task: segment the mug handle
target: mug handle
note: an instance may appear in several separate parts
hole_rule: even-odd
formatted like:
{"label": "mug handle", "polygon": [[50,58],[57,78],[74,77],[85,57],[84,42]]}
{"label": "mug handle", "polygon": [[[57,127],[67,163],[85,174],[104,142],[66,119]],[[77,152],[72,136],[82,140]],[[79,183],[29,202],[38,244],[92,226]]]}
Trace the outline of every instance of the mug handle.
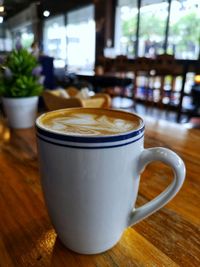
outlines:
{"label": "mug handle", "polygon": [[138,208],[136,208],[132,211],[129,219],[128,226],[135,224],[155,212],[169,202],[176,194],[180,189],[184,181],[185,177],[186,169],[185,171],[185,166],[182,160],[177,154],[170,150],[165,148],[159,147],[144,149],[139,159],[138,172],[139,173],[143,172],[147,164],[153,161],[160,161],[172,167],[174,174],[174,178],[170,185],[160,194],[155,198],[149,202]]}

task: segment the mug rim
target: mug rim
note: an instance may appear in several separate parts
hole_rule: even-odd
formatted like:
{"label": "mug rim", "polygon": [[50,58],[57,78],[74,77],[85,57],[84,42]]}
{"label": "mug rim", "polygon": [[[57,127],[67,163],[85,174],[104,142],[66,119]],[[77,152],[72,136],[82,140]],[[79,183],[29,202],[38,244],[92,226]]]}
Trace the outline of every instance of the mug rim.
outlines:
{"label": "mug rim", "polygon": [[[113,109],[99,108],[89,108],[79,107],[77,108],[70,108],[60,109],[53,111],[49,111],[42,114],[37,118],[35,124],[37,132],[39,135],[45,137],[58,140],[74,142],[87,143],[97,143],[106,142],[121,141],[136,137],[142,133],[144,132],[145,125],[144,124],[144,120],[139,116],[137,114],[122,110]],[[137,118],[140,122],[140,124],[137,128],[130,131],[125,132],[117,134],[104,135],[100,136],[81,135],[75,134],[70,134],[62,132],[58,132],[54,130],[47,128],[41,124],[40,120],[47,114],[52,113],[62,112],[68,110],[84,110],[105,110],[105,112],[109,112],[110,109],[113,112],[127,114]]]}

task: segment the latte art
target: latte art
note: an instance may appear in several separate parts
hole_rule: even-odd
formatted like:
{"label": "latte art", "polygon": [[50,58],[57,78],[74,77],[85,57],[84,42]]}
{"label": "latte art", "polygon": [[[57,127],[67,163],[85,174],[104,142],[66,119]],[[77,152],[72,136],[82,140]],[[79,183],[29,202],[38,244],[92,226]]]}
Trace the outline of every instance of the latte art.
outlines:
{"label": "latte art", "polygon": [[118,111],[105,111],[104,113],[93,109],[89,110],[89,112],[85,109],[81,111],[77,109],[70,112],[65,111],[65,112],[57,112],[51,113],[54,115],[44,117],[42,121],[43,126],[48,129],[54,132],[63,133],[71,135],[94,136],[110,135],[114,135],[130,131],[136,129],[139,125],[139,120],[133,117],[135,119],[126,118],[126,113],[123,118],[123,116],[115,116],[122,113]]}
{"label": "latte art", "polygon": [[90,114],[75,114],[73,117],[72,115],[68,118],[58,118],[52,119],[50,124],[47,126],[49,127],[53,130],[61,132],[66,132],[70,134],[74,134],[74,133],[82,135],[86,134],[87,135],[102,135],[102,131],[105,134],[115,134],[130,131],[133,127],[133,123],[125,121],[121,119],[113,119],[112,117],[112,120],[108,117],[104,115],[102,116],[97,116]]}

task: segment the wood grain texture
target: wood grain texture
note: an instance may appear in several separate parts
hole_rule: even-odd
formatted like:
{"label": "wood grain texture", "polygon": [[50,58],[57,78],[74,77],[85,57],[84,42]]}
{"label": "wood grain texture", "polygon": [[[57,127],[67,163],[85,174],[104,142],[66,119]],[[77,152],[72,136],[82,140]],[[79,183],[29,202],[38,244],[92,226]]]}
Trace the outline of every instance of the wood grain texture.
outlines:
{"label": "wood grain texture", "polygon": [[[188,129],[176,124],[146,118],[145,147],[160,146],[168,147],[178,153],[186,163],[187,173],[186,180],[181,190],[173,200],[162,209],[133,227],[126,229],[118,244],[110,250],[104,253],[90,256],[77,254],[65,248],[59,240],[52,226],[48,217],[41,190],[37,159],[36,141],[34,129],[20,130],[10,130],[2,119],[0,123],[0,247],[0,267],[59,267],[66,266],[72,267],[76,266],[87,267],[142,267],[179,266],[187,267],[200,266],[200,176],[200,130]],[[147,167],[142,175],[137,206],[141,205],[158,195],[170,182],[172,178],[172,172],[170,168],[160,163],[153,163]]]}

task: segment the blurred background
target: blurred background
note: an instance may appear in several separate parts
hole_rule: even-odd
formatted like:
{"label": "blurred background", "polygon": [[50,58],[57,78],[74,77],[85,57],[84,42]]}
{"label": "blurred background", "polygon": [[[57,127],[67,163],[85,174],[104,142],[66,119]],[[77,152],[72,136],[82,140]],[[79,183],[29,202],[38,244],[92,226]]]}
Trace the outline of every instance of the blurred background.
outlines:
{"label": "blurred background", "polygon": [[[23,0],[0,0],[0,55],[5,55],[11,51],[19,41],[29,50],[38,56],[43,67],[45,78],[45,88],[54,89],[61,85],[65,89],[70,83],[74,83],[74,78],[71,74],[76,74],[79,80],[86,82],[88,87],[92,86],[95,92],[105,92],[113,96],[125,97],[131,99],[131,103],[141,102],[146,108],[150,102],[161,108],[167,105],[179,115],[176,121],[180,122],[181,113],[190,114],[185,121],[189,120],[191,116],[199,115],[200,105],[200,68],[199,64],[200,54],[200,0],[194,0],[76,0],[72,1],[38,0],[33,1]],[[116,80],[114,76],[119,76],[119,72],[130,80]],[[106,77],[99,78],[95,76],[104,74],[109,75],[112,73],[112,82]],[[137,83],[139,71],[143,72],[143,78],[139,80],[139,86]],[[146,61],[138,65],[137,59],[150,59]],[[126,107],[131,105],[124,104],[120,102],[119,107]],[[158,75],[162,76],[159,82],[154,78]],[[162,55],[172,56],[162,59],[158,57]]]}
{"label": "blurred background", "polygon": [[38,42],[39,46],[40,52],[54,58],[54,64],[55,68],[61,68],[65,66],[72,70],[90,70],[94,68],[96,58],[102,55],[113,58],[119,55],[126,55],[130,58],[134,58],[138,56],[154,57],[165,52],[170,54],[174,54],[177,59],[191,59],[196,60],[199,58],[200,36],[200,4],[199,0],[111,0],[97,0],[91,1],[81,0],[67,1],[61,0],[57,1],[53,0],[43,1],[13,0],[0,0],[0,49],[1,53],[5,53],[13,48],[17,39],[21,39],[23,46],[30,47],[34,40]]}

